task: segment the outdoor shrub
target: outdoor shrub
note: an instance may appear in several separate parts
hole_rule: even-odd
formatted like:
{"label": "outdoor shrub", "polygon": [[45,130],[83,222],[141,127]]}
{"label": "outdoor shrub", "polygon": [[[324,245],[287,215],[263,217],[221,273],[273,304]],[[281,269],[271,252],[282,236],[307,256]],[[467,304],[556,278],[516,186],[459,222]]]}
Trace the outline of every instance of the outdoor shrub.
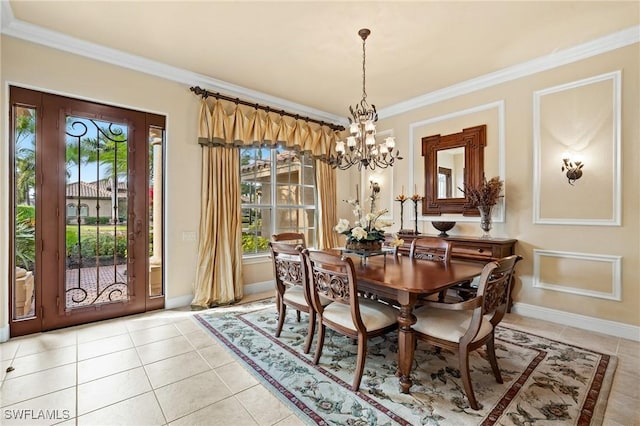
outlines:
{"label": "outdoor shrub", "polygon": [[84,223],[87,225],[94,225],[97,223],[97,219],[96,217],[92,217],[86,216],[88,217],[84,217]]}
{"label": "outdoor shrub", "polygon": [[33,265],[35,261],[35,207],[27,205],[18,205],[16,209],[15,238],[15,246],[16,266],[29,270],[33,269]]}
{"label": "outdoor shrub", "polygon": [[110,218],[108,217],[99,217],[98,219],[98,223],[102,225],[108,224],[110,222]]}
{"label": "outdoor shrub", "polygon": [[71,256],[80,256],[84,258],[91,257],[114,256],[114,252],[119,257],[126,257],[127,240],[125,235],[118,235],[115,237],[111,234],[102,233],[102,234],[81,235],[79,244],[71,248]]}
{"label": "outdoor shrub", "polygon": [[26,205],[16,205],[16,222],[20,222],[27,223],[31,225],[35,225],[36,212],[34,206]]}
{"label": "outdoor shrub", "polygon": [[268,248],[268,239],[264,238],[264,237],[247,234],[242,234],[242,248],[244,253],[252,253],[266,251]]}
{"label": "outdoor shrub", "polygon": [[66,230],[66,255],[69,256],[74,246],[76,246],[78,242],[78,230],[75,228],[67,227]]}
{"label": "outdoor shrub", "polygon": [[24,222],[16,222],[15,231],[15,244],[16,266],[21,267],[27,270],[31,270],[35,261],[35,227],[28,223]]}

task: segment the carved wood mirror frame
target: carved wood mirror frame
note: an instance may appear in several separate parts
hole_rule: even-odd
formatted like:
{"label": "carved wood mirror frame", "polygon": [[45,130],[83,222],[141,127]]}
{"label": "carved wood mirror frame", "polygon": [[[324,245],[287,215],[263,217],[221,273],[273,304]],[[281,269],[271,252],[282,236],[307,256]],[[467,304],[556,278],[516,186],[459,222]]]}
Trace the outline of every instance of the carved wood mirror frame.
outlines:
{"label": "carved wood mirror frame", "polygon": [[486,144],[486,124],[464,129],[459,133],[444,135],[433,135],[422,138],[422,154],[424,158],[425,174],[425,195],[423,199],[422,210],[422,215],[439,215],[446,213],[461,214],[465,216],[479,215],[477,208],[471,206],[467,198],[438,198],[438,172],[437,155],[438,151],[460,147],[465,148],[464,171],[464,181],[466,186],[479,186],[484,180],[484,148]]}

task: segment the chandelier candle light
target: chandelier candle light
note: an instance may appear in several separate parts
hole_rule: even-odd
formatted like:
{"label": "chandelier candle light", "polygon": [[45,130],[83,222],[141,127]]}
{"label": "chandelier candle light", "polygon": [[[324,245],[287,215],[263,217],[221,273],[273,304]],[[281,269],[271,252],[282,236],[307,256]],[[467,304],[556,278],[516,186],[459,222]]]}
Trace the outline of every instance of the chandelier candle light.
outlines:
{"label": "chandelier candle light", "polygon": [[344,141],[338,141],[335,148],[336,154],[330,156],[329,163],[332,167],[344,170],[356,165],[360,171],[363,167],[373,170],[377,167],[382,168],[393,166],[395,159],[400,160],[399,150],[395,150],[395,137],[387,137],[384,142],[376,146],[376,124],[378,117],[375,106],[367,103],[366,82],[366,52],[365,48],[367,36],[372,32],[368,29],[361,29],[358,33],[362,40],[363,59],[362,64],[362,98],[357,105],[348,107],[351,114],[349,118],[349,135],[346,140],[346,147]]}

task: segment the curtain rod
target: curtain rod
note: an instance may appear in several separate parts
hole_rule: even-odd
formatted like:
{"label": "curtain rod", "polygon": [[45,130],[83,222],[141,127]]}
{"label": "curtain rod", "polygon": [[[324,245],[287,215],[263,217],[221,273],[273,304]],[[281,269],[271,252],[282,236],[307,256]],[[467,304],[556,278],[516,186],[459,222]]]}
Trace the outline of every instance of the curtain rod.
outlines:
{"label": "curtain rod", "polygon": [[236,104],[240,104],[263,110],[267,112],[271,112],[291,117],[297,120],[302,120],[326,126],[335,131],[341,131],[346,130],[344,126],[326,122],[297,114],[291,113],[284,110],[273,109],[273,108],[256,103],[254,103],[224,95],[217,92],[216,93],[203,89],[198,86],[189,88],[191,91],[205,99],[211,96],[217,99],[221,99],[232,102]]}

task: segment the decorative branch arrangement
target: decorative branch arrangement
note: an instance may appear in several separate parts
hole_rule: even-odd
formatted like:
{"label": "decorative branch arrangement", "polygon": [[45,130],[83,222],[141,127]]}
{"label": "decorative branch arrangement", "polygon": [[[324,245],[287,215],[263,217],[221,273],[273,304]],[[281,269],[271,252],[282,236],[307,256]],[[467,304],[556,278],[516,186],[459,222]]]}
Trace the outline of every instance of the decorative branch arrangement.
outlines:
{"label": "decorative branch arrangement", "polygon": [[463,189],[459,188],[469,200],[472,207],[483,207],[492,206],[496,204],[498,200],[503,195],[500,195],[503,185],[503,181],[501,181],[499,177],[493,177],[488,181],[484,178],[483,183],[476,187],[467,186]]}

